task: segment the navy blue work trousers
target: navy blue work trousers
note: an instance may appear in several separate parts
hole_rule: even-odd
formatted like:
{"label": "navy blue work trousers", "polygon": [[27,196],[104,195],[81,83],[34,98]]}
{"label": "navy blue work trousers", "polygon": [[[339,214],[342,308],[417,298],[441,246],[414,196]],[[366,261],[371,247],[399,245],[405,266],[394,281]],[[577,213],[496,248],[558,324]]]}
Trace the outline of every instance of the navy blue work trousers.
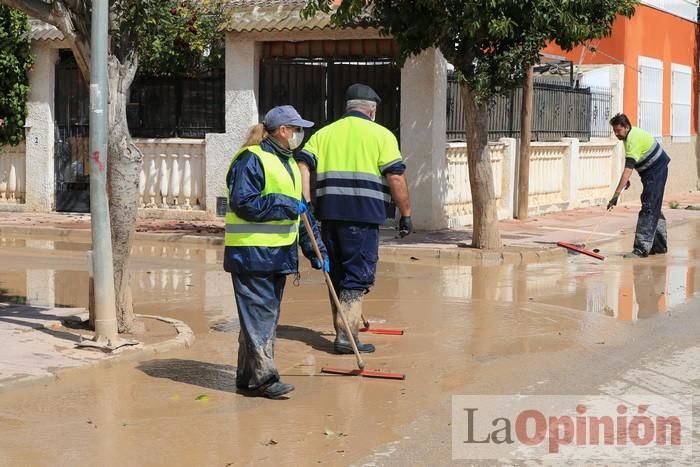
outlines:
{"label": "navy blue work trousers", "polygon": [[255,389],[259,387],[279,380],[279,374],[274,363],[274,349],[277,325],[279,320],[281,303],[287,275],[274,273],[268,274],[241,274],[231,273],[233,286],[241,329],[239,335],[238,363],[237,368],[236,383],[239,388],[246,389]]}
{"label": "navy blue work trousers", "polygon": [[368,291],[374,285],[378,258],[379,238],[379,226],[375,224],[346,222],[342,221],[322,221],[322,239],[328,252],[330,265],[330,276],[336,291],[343,289]]}
{"label": "navy blue work trousers", "polygon": [[668,156],[664,153],[656,163],[640,174],[643,187],[641,198],[642,207],[639,213],[635,234],[634,249],[644,255],[667,252],[667,234],[666,221],[662,211],[663,196],[668,175]]}

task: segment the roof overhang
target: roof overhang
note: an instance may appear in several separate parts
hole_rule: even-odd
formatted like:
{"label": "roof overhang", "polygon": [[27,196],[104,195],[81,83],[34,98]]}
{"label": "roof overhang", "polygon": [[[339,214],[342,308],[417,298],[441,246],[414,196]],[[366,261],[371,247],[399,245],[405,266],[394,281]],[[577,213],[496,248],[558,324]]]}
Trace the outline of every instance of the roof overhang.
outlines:
{"label": "roof overhang", "polygon": [[222,29],[227,32],[238,33],[272,33],[309,31],[371,29],[368,24],[360,24],[352,28],[337,28],[332,23],[330,14],[318,12],[311,18],[302,18],[301,13],[306,4],[305,0],[234,0],[227,3],[225,17]]}
{"label": "roof overhang", "polygon": [[30,18],[29,23],[30,27],[29,38],[32,41],[62,41],[64,37],[63,33],[53,26],[37,19]]}

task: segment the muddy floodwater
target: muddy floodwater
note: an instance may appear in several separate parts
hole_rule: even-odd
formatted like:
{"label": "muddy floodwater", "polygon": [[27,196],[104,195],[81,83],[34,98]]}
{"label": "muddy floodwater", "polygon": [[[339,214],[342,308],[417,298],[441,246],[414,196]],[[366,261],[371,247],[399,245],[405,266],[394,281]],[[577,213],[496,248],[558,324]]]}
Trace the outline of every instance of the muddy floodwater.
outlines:
{"label": "muddy floodwater", "polygon": [[[133,251],[132,280],[136,312],[177,318],[187,323],[196,333],[195,346],[135,362],[73,372],[57,381],[0,393],[0,465],[76,466],[177,465],[200,466],[349,464],[370,455],[382,460],[382,450],[399,440],[417,443],[403,429],[423,417],[447,430],[450,421],[428,416],[433,408],[477,382],[484,393],[500,394],[506,386],[511,390],[526,382],[518,359],[531,356],[544,364],[556,355],[624,344],[644,323],[666,319],[677,307],[694,299],[700,287],[698,264],[700,224],[688,224],[672,230],[670,254],[641,260],[622,260],[632,241],[628,239],[600,247],[606,262],[574,255],[556,262],[497,266],[468,266],[429,259],[381,259],[376,286],[366,298],[364,313],[374,325],[405,329],[404,336],[362,335],[378,349],[366,358],[367,368],[406,373],[406,381],[390,381],[319,374],[322,366],[354,368],[354,357],[331,355],[333,332],[323,278],[303,261],[299,287],[288,279],[276,347],[276,360],[283,379],[297,386],[288,401],[273,401],[244,397],[235,393],[237,323],[230,278],[222,269],[222,250],[175,243],[137,243]],[[42,306],[86,307],[87,303],[86,245],[46,238],[0,238],[0,300]],[[445,439],[434,448],[449,450],[450,438]]]}

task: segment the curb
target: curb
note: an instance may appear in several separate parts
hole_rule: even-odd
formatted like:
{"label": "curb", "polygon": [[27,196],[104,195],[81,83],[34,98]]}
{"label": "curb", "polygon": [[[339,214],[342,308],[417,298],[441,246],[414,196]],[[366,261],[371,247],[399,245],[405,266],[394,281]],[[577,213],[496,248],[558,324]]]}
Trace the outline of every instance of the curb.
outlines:
{"label": "curb", "polygon": [[74,367],[50,370],[50,374],[26,376],[10,379],[0,384],[0,393],[41,383],[45,383],[58,380],[70,373],[92,368],[106,368],[115,363],[133,362],[141,360],[147,357],[182,348],[188,348],[193,344],[195,337],[191,328],[182,321],[161,316],[137,314],[138,318],[155,319],[172,325],[177,332],[177,336],[168,340],[152,344],[135,346],[101,360],[86,362]]}
{"label": "curb", "polygon": [[[566,252],[557,247],[539,248],[520,248],[516,250],[512,250],[507,247],[502,250],[480,250],[450,246],[439,247],[427,245],[423,246],[407,245],[384,245],[380,243],[379,250],[380,254],[392,257],[420,257],[431,259],[446,260],[467,265],[481,265],[492,266],[504,264],[516,264],[547,261],[559,259],[566,256]],[[88,240],[92,239],[90,229],[69,229],[54,227],[0,226],[0,235],[17,235],[28,236],[44,234],[63,239]],[[181,242],[201,246],[224,246],[223,238],[216,236],[201,236],[188,234],[147,232],[136,232],[134,238],[138,240],[171,243]]]}
{"label": "curb", "polygon": [[380,253],[395,258],[403,257],[407,259],[413,257],[420,259],[425,258],[430,259],[445,260],[471,266],[477,265],[490,266],[505,265],[550,261],[566,257],[566,251],[558,247],[522,249],[512,250],[507,248],[498,251],[492,250],[479,250],[468,248],[451,247],[415,246],[406,246],[380,245]]}

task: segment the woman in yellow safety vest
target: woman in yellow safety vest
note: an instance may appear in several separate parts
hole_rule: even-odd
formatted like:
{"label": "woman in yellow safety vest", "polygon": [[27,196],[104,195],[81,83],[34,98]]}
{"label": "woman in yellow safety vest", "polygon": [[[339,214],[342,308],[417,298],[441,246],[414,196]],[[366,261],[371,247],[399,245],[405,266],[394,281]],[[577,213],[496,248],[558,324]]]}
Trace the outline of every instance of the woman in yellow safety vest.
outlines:
{"label": "woman in yellow safety vest", "polygon": [[307,213],[323,256],[327,257],[325,247],[321,241],[316,222],[307,210],[307,204],[302,195],[302,183],[300,173],[292,154],[304,139],[304,128],[312,127],[314,123],[303,119],[291,105],[274,107],[265,116],[262,123],[251,128],[245,144],[233,157],[226,179],[228,193],[225,234],[225,248],[224,269],[231,274],[240,324],[238,359],[236,383],[240,392],[248,395],[279,399],[295,389],[293,385],[282,382],[273,360],[276,329],[280,313],[280,307],[287,274],[298,274],[298,244],[315,269],[328,269],[328,261],[320,262],[315,256],[311,242],[300,220],[300,213]]}

